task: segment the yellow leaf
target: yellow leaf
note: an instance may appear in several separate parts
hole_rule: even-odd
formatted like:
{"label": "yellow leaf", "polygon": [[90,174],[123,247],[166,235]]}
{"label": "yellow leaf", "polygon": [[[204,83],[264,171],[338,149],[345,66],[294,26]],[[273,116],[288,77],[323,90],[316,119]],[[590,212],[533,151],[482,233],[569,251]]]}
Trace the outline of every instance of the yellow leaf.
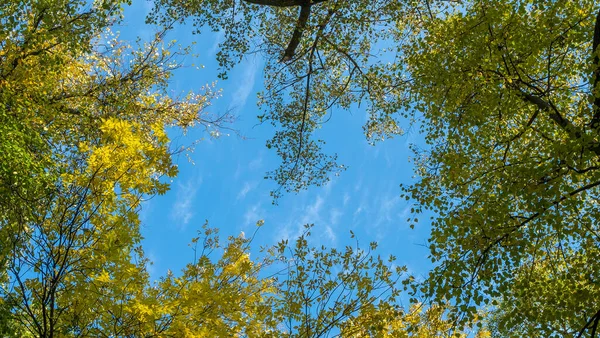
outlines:
{"label": "yellow leaf", "polygon": [[111,278],[109,274],[106,270],[103,270],[101,274],[96,277],[96,280],[103,283],[109,283],[111,282]]}

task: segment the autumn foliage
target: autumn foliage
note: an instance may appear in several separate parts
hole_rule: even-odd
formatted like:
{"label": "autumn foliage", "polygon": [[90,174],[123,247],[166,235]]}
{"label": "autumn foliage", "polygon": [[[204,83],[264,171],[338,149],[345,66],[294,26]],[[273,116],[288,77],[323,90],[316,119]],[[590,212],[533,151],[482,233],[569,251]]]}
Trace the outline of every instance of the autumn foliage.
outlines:
{"label": "autumn foliage", "polygon": [[[598,202],[600,129],[600,6],[592,0],[558,1],[518,0],[451,1],[343,0],[299,1],[257,0],[198,1],[156,0],[147,21],[157,31],[150,41],[124,42],[111,31],[128,2],[117,0],[25,0],[0,2],[0,335],[10,337],[447,337],[597,337],[600,315]],[[230,123],[230,116],[209,114],[212,87],[176,97],[167,90],[170,78],[190,50],[165,39],[170,29],[189,19],[198,33],[208,28],[225,32],[217,54],[222,77],[258,44],[265,61],[265,90],[259,94],[260,122],[271,122],[277,129],[266,145],[281,157],[281,165],[265,175],[279,184],[272,197],[322,184],[347,168],[321,149],[323,142],[312,136],[333,109],[342,111],[364,103],[368,115],[363,132],[371,143],[402,134],[402,123],[421,132],[423,144],[413,145],[417,183],[400,187],[398,193],[415,204],[406,226],[416,226],[421,213],[431,217],[430,257],[435,266],[426,278],[414,278],[392,258],[384,259],[375,253],[377,244],[331,248],[312,246],[309,235],[317,225],[307,225],[302,235],[259,250],[243,235],[220,239],[217,229],[206,224],[190,242],[190,262],[185,268],[151,280],[140,234],[140,203],[146,198],[167,192],[178,172],[173,155],[187,150],[173,147],[169,137],[197,127],[212,132]]]}

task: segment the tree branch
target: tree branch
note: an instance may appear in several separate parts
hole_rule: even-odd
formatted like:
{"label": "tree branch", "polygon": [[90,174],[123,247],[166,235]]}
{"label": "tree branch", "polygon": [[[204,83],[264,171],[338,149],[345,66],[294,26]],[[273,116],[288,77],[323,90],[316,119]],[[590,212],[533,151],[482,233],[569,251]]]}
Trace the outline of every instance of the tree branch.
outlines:
{"label": "tree branch", "polygon": [[[285,7],[302,6],[307,4],[307,0],[244,0],[245,2],[258,5],[262,5],[276,7]],[[315,4],[326,1],[328,0],[315,0],[309,1],[309,5]]]}
{"label": "tree branch", "polygon": [[548,113],[548,116],[562,128],[570,134],[578,138],[582,136],[580,131],[568,120],[563,117],[555,108],[552,104],[544,100],[539,97],[532,94],[521,91],[521,95],[525,101],[536,105],[539,109]]}
{"label": "tree branch", "polygon": [[594,67],[593,75],[592,92],[595,98],[594,101],[594,105],[593,109],[594,113],[593,118],[591,122],[591,126],[594,130],[600,128],[600,97],[597,91],[598,83],[600,80],[600,59],[598,55],[598,47],[600,44],[600,10],[597,15],[595,24],[593,40],[592,51]]}
{"label": "tree branch", "polygon": [[[571,138],[577,139],[581,139],[583,135],[582,131],[578,128],[570,121],[566,119],[562,116],[554,105],[550,102],[546,101],[535,95],[520,90],[520,94],[524,101],[531,103],[535,105],[541,110],[546,112],[551,120],[552,120],[568,133]],[[590,144],[585,146],[586,149],[590,150],[596,154],[596,155],[600,156],[600,147],[596,144]]]}
{"label": "tree branch", "polygon": [[276,7],[287,7],[298,6],[302,6],[307,2],[304,0],[244,0],[245,2],[254,4],[259,5],[271,6]]}
{"label": "tree branch", "polygon": [[309,18],[312,5],[327,1],[328,0],[242,0],[246,2],[257,5],[277,7],[287,7],[300,6],[300,11],[298,19],[290,41],[280,61],[285,62],[289,61],[294,57],[296,49],[299,44]]}
{"label": "tree branch", "polygon": [[[583,332],[584,334],[585,330],[591,327],[592,329],[592,333],[590,337],[595,338],[596,329],[598,325],[598,322],[600,318],[600,311],[598,311],[590,318],[586,324],[578,333],[577,338],[579,338],[583,337]],[[592,324],[593,321],[593,326]]]}
{"label": "tree branch", "polygon": [[303,33],[307,23],[310,16],[311,7],[310,0],[304,1],[304,3],[301,7],[297,23],[292,35],[292,37],[287,47],[281,60],[281,62],[286,62],[292,59],[295,53],[295,51],[300,42]]}

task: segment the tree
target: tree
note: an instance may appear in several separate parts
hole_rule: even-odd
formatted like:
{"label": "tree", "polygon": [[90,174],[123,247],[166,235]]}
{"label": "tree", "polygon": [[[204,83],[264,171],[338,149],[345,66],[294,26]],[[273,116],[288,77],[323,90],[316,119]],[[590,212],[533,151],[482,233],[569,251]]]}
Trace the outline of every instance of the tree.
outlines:
{"label": "tree", "polygon": [[[441,337],[448,338],[453,337],[464,338],[468,337],[483,338],[490,338],[490,332],[486,329],[476,329],[464,332],[457,331],[452,320],[444,317],[445,313],[451,308],[447,305],[432,305],[427,307],[423,304],[415,303],[406,311],[400,311],[389,308],[380,308],[375,311],[366,312],[351,321],[345,328],[348,331],[343,331],[343,336],[360,337],[413,337],[426,338]],[[475,327],[482,318],[477,318],[470,326]],[[367,318],[369,321],[362,321]]]}
{"label": "tree", "polygon": [[0,294],[0,327],[3,335],[44,337],[131,336],[325,336],[357,330],[352,324],[360,315],[360,323],[374,327],[377,321],[401,317],[396,300],[400,291],[398,282],[403,268],[392,269],[393,258],[387,262],[371,254],[374,244],[367,250],[349,247],[342,251],[308,246],[308,232],[289,246],[286,240],[257,260],[250,260],[249,238],[233,237],[222,247],[214,230],[207,229],[191,242],[196,256],[180,275],[169,273],[157,283],[150,282],[139,231],[139,204],[144,197],[164,193],[169,187],[162,178],[177,175],[165,128],[176,127],[183,129],[208,122],[203,112],[211,93],[174,98],[167,95],[166,86],[171,71],[178,66],[176,59],[181,52],[162,42],[163,30],[152,41],[136,50],[103,33],[119,18],[120,2],[62,1],[16,2],[0,5],[3,40],[0,52],[0,117],[8,137],[0,141],[2,152],[0,208],[2,275]]}
{"label": "tree", "polygon": [[[56,2],[54,8],[60,10],[53,12],[45,4],[28,1],[12,1],[0,4],[1,19],[0,46],[0,131],[3,136],[0,142],[0,214],[2,214],[0,235],[2,258],[7,257],[10,246],[5,243],[7,237],[14,231],[13,225],[21,219],[30,217],[31,210],[45,194],[56,178],[53,164],[51,145],[46,141],[52,138],[58,138],[66,128],[56,131],[55,126],[62,125],[69,114],[65,106],[57,104],[62,93],[56,86],[56,74],[57,70],[66,68],[61,63],[68,58],[60,54],[69,48],[76,50],[88,47],[90,39],[107,25],[118,8],[117,2],[106,2],[106,9],[102,11],[77,11],[76,7],[63,6],[68,2]],[[62,114],[55,114],[58,109]]]}
{"label": "tree", "polygon": [[[361,248],[357,239],[355,247],[347,246],[343,250],[319,248],[308,245],[312,224],[305,228],[305,233],[288,246],[288,240],[280,242],[276,249],[276,258],[286,265],[278,279],[279,291],[279,308],[275,311],[285,328],[282,333],[288,332],[295,337],[321,337],[336,336],[338,331],[343,335],[357,329],[353,323],[358,316],[363,316],[360,325],[368,327],[379,325],[379,321],[397,313],[393,311],[384,312],[383,309],[399,309],[398,299],[402,290],[401,275],[406,271],[405,267],[397,266],[394,270],[390,267],[396,258],[391,255],[387,262],[378,256],[371,255],[377,247],[376,243],[370,243],[368,249]],[[379,311],[385,315],[369,316]]]}
{"label": "tree", "polygon": [[425,33],[418,37],[412,50],[406,50],[411,72],[416,107],[423,117],[422,126],[429,147],[416,149],[420,183],[404,187],[406,195],[417,200],[417,211],[430,210],[434,212],[430,245],[432,259],[438,263],[424,287],[437,300],[447,299],[457,304],[456,312],[473,314],[477,306],[491,302],[501,313],[502,332],[509,336],[524,333],[528,336],[597,336],[600,318],[597,251],[600,244],[597,201],[599,180],[598,119],[600,108],[598,83],[600,28],[599,6],[595,1],[514,1],[473,1],[447,8],[424,25]]}
{"label": "tree", "polygon": [[[597,202],[600,104],[599,81],[600,10],[594,1],[487,0],[483,1],[267,1],[187,2],[160,0],[150,20],[191,18],[199,30],[205,25],[226,32],[219,59],[226,70],[254,47],[266,56],[266,92],[259,96],[266,114],[260,117],[282,127],[267,145],[277,150],[284,162],[271,176],[289,190],[298,190],[312,183],[322,183],[335,165],[332,158],[324,157],[308,137],[325,119],[325,113],[333,106],[348,109],[353,103],[368,102],[372,118],[366,128],[367,135],[389,135],[399,131],[397,118],[404,115],[414,119],[427,139],[427,146],[415,148],[419,183],[403,187],[405,196],[416,201],[415,212],[433,211],[431,257],[438,265],[422,289],[436,300],[456,304],[451,313],[463,315],[466,323],[483,303],[497,305],[500,299],[514,303],[506,307],[527,316],[525,332],[537,332],[540,336],[561,335],[596,336],[600,319],[596,250],[599,244]],[[388,55],[376,53],[380,44],[390,46]]]}
{"label": "tree", "polygon": [[[598,291],[597,287],[590,281],[591,273],[587,268],[573,269],[572,266],[594,266],[592,261],[597,255],[598,248],[590,247],[585,251],[569,251],[565,253],[559,248],[550,251],[539,257],[537,262],[525,262],[518,270],[516,276],[510,286],[503,292],[497,307],[489,316],[490,328],[494,332],[494,336],[505,337],[525,336],[532,337],[544,337],[551,333],[557,336],[593,336],[593,329],[595,318],[589,316],[589,309],[594,309],[598,305],[594,298]],[[552,304],[551,312],[545,308],[545,304]],[[513,316],[518,312],[520,316]]]}
{"label": "tree", "polygon": [[[357,247],[348,247],[343,251],[310,245],[310,225],[306,225],[306,232],[290,244],[286,240],[262,252],[266,255],[254,260],[250,259],[250,245],[254,236],[246,239],[243,235],[228,238],[226,244],[220,244],[217,230],[209,228],[206,223],[197,237],[193,238],[191,245],[194,251],[194,259],[178,276],[170,272],[155,285],[149,284],[144,292],[148,297],[132,299],[125,308],[138,322],[129,322],[126,327],[144,328],[139,331],[125,331],[132,336],[206,337],[221,336],[256,337],[325,337],[352,336],[405,337],[455,337],[451,322],[443,318],[443,308],[435,307],[425,311],[423,306],[416,306],[405,313],[396,298],[405,283],[398,283],[405,267],[390,268],[394,257],[387,261],[373,255],[374,243],[367,250]],[[486,331],[479,331],[477,337],[488,337]]]}
{"label": "tree", "polygon": [[269,122],[278,127],[274,137],[266,143],[268,148],[273,148],[281,158],[281,166],[266,175],[280,184],[273,194],[276,198],[284,191],[299,191],[312,184],[321,185],[329,179],[329,175],[346,168],[336,163],[336,156],[322,153],[321,148],[324,141],[314,139],[311,134],[330,118],[334,108],[348,109],[363,102],[368,106],[369,120],[363,129],[370,143],[401,134],[396,113],[408,99],[403,90],[408,84],[403,62],[394,62],[403,40],[410,36],[420,23],[420,14],[427,11],[427,2],[411,1],[379,0],[344,1],[270,0],[189,1],[169,0],[155,0],[155,9],[148,18],[149,22],[165,24],[173,21],[191,19],[197,33],[208,27],[216,31],[225,33],[217,58],[223,70],[221,76],[226,77],[227,71],[249,53],[259,52],[265,59],[265,92],[259,94],[259,101],[264,113],[259,116],[260,122]]}
{"label": "tree", "polygon": [[[184,129],[196,124],[221,123],[219,119],[212,121],[203,113],[211,94],[190,94],[183,98],[169,97],[166,89],[171,71],[178,66],[177,59],[186,50],[178,50],[162,41],[165,32],[158,32],[155,39],[139,49],[134,49],[105,34],[107,28],[119,19],[122,1],[67,1],[30,1],[9,2],[1,5],[0,94],[0,117],[5,137],[0,142],[0,211],[1,287],[2,307],[12,314],[12,321],[5,327],[19,336],[53,337],[59,335],[92,336],[124,333],[108,330],[135,330],[130,314],[122,311],[124,303],[145,297],[142,287],[148,278],[140,242],[138,211],[142,197],[166,192],[168,186],[160,177],[172,177],[177,174],[165,129],[171,127]],[[118,279],[122,284],[110,283]]]}

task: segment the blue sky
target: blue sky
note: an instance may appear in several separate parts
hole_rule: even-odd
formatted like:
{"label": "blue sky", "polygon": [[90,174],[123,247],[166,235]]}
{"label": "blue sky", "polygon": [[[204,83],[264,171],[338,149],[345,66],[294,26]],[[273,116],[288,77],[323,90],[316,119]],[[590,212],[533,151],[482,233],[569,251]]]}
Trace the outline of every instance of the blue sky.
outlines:
{"label": "blue sky", "polygon": [[[413,172],[408,145],[422,139],[414,132],[370,147],[361,130],[366,119],[365,110],[356,108],[349,111],[334,110],[331,120],[316,134],[327,142],[325,151],[338,154],[338,162],[347,166],[347,170],[323,187],[313,187],[301,193],[284,195],[275,207],[269,194],[276,183],[263,179],[265,172],[277,168],[279,159],[264,144],[272,136],[273,128],[269,125],[256,125],[259,112],[256,102],[256,92],[262,89],[262,61],[258,55],[246,59],[231,72],[228,80],[215,83],[223,95],[212,102],[211,111],[219,113],[231,111],[238,117],[232,125],[243,137],[225,130],[219,138],[211,139],[201,130],[193,130],[185,137],[176,136],[175,143],[188,144],[199,138],[204,138],[190,155],[194,165],[183,156],[176,158],[181,174],[173,181],[170,192],[163,196],[157,196],[144,203],[142,211],[144,250],[154,263],[150,269],[153,279],[164,275],[168,269],[177,272],[194,257],[188,243],[207,219],[212,227],[218,227],[222,236],[254,233],[256,220],[264,219],[265,223],[255,238],[254,247],[273,244],[284,238],[292,239],[300,234],[305,223],[315,223],[311,244],[340,247],[350,244],[350,229],[354,232],[365,248],[372,240],[379,243],[378,253],[383,256],[396,255],[398,265],[406,265],[411,272],[419,276],[425,274],[431,266],[427,258],[428,251],[426,245],[429,228],[423,219],[413,231],[405,220],[410,216],[411,202],[400,198],[400,184],[412,182]],[[171,85],[174,94],[181,94],[216,81],[218,72],[214,58],[220,34],[208,32],[198,36],[191,36],[191,27],[179,26],[167,38],[176,39],[184,45],[196,41],[194,52],[199,54],[198,60],[186,59],[183,68],[177,71]],[[147,39],[152,36],[153,28],[143,24],[144,16],[150,8],[150,3],[139,0],[125,10],[125,21],[119,29],[121,39],[132,40],[137,36]]]}

